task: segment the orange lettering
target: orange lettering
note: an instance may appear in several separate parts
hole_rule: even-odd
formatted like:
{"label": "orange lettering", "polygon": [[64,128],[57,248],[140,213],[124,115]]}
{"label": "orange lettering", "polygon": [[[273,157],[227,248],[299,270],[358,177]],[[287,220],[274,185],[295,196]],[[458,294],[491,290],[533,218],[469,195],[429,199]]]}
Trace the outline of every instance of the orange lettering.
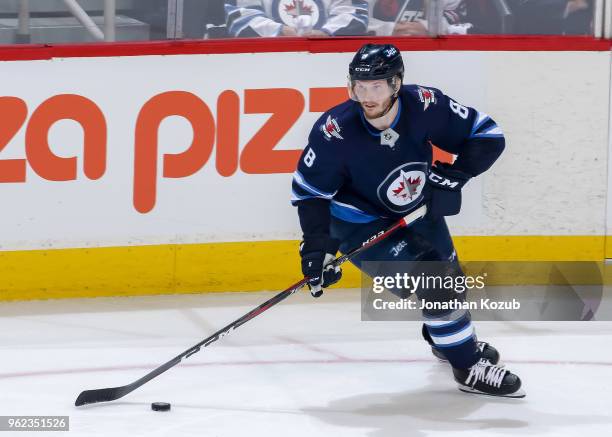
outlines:
{"label": "orange lettering", "polygon": [[295,170],[296,164],[302,151],[298,149],[290,150],[274,150],[274,148],[299,118],[305,107],[304,96],[296,89],[246,89],[245,94],[245,106],[244,113],[249,114],[256,114],[271,113],[272,115],[261,128],[245,146],[240,159],[240,167],[245,173],[256,174],[291,173]]}
{"label": "orange lettering", "polygon": [[89,179],[96,180],[104,175],[106,167],[106,153],[107,131],[105,118],[99,107],[92,101],[79,95],[67,94],[52,97],[42,103],[33,113],[26,129],[26,156],[31,167],[40,177],[52,181],[62,181],[75,180],[77,176],[77,157],[62,158],[56,155],[50,150],[48,139],[48,133],[53,124],[64,119],[74,120],[82,126],[84,134],[84,173]]}
{"label": "orange lettering", "polygon": [[345,87],[329,87],[327,88],[311,88],[309,91],[310,100],[309,105],[309,112],[325,112],[335,106],[345,101],[349,98],[347,88]]}
{"label": "orange lettering", "polygon": [[142,213],[146,213],[152,210],[156,201],[158,146],[158,132],[161,121],[170,116],[182,116],[191,123],[193,131],[193,142],[186,151],[176,154],[163,154],[163,176],[167,178],[180,178],[190,176],[202,168],[209,158],[213,150],[215,135],[215,123],[211,112],[205,102],[192,93],[180,91],[172,91],[156,95],[144,104],[138,116],[135,131],[135,148],[134,187],[133,200],[136,210]]}
{"label": "orange lettering", "polygon": [[[21,99],[14,97],[0,97],[0,111],[2,114],[2,119],[0,123],[0,151],[2,151],[24,124],[28,111],[26,103]],[[22,158],[20,159],[8,159],[0,160],[0,183],[11,182],[25,182],[26,178],[26,160]]]}
{"label": "orange lettering", "polygon": [[225,90],[219,97],[217,103],[217,131],[216,168],[219,174],[225,177],[229,177],[237,171],[239,159],[239,139],[240,117],[240,100],[238,95],[233,91]]}

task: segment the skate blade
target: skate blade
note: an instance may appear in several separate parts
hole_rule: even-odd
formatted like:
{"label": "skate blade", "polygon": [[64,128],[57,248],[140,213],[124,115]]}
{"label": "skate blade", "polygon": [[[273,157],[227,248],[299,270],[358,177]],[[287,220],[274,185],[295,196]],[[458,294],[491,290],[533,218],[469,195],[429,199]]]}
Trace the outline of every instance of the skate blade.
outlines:
{"label": "skate blade", "polygon": [[513,393],[501,395],[492,394],[484,392],[468,387],[462,385],[458,385],[459,390],[466,393],[474,394],[492,397],[498,398],[502,397],[509,398],[522,398],[526,397],[526,392],[521,388]]}

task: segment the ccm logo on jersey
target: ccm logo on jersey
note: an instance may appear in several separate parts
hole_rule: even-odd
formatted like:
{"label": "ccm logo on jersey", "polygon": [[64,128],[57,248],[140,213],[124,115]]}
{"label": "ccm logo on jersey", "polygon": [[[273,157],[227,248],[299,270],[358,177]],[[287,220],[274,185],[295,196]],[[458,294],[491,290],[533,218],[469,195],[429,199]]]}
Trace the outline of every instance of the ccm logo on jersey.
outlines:
{"label": "ccm logo on jersey", "polygon": [[334,137],[343,140],[343,138],[340,134],[341,130],[336,120],[330,116],[328,116],[325,124],[320,127],[322,131],[325,136],[325,139],[329,141]]}
{"label": "ccm logo on jersey", "polygon": [[451,181],[451,180],[445,177],[439,175],[432,172],[432,173],[429,174],[429,180],[435,184],[441,186],[441,187],[456,188],[459,184],[459,182],[455,181]]}
{"label": "ccm logo on jersey", "polygon": [[430,104],[434,104],[436,103],[436,99],[435,94],[432,90],[421,87],[418,87],[418,92],[420,100],[424,105],[424,110],[425,112],[428,108]]}

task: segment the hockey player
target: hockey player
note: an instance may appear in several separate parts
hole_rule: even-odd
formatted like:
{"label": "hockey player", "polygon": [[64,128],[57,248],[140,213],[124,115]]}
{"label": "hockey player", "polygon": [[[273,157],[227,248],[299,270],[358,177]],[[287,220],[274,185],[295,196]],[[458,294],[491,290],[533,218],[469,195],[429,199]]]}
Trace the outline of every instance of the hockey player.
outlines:
{"label": "hockey player", "polygon": [[368,5],[367,0],[237,0],[236,5],[225,4],[227,30],[230,35],[236,37],[312,36],[364,35],[368,24]]}
{"label": "hockey player", "polygon": [[[349,67],[349,91],[351,99],[329,110],[315,123],[294,175],[292,186],[292,202],[297,208],[304,239],[299,249],[303,274],[311,279],[309,283],[311,294],[316,297],[322,295],[322,289],[338,281],[342,272],[327,265],[338,251],[346,252],[386,228],[396,220],[423,204],[427,205],[428,213],[424,218],[353,258],[352,262],[369,276],[379,275],[380,271],[369,271],[363,261],[418,261],[410,265],[437,265],[442,276],[462,274],[444,217],[457,214],[461,206],[461,188],[472,178],[486,171],[501,154],[505,146],[503,133],[493,119],[478,110],[464,106],[434,88],[415,85],[403,85],[404,66],[399,50],[392,45],[365,44],[356,54]],[[523,397],[520,378],[498,364],[499,354],[490,344],[478,341],[468,310],[442,311],[424,310],[423,334],[437,357],[449,362],[460,390],[472,393],[509,397]],[[417,290],[417,296],[446,302],[459,296],[454,290]],[[458,157],[453,164],[432,163],[432,143]],[[382,263],[394,267],[400,263]],[[386,271],[390,275],[402,272]]]}

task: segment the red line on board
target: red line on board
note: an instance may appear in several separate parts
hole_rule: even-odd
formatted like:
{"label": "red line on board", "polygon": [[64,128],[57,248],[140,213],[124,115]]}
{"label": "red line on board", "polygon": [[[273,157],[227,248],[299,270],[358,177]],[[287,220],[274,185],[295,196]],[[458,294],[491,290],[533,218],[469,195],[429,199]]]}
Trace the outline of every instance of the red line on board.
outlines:
{"label": "red line on board", "polygon": [[400,50],[407,51],[609,51],[612,47],[612,40],[600,39],[587,36],[500,36],[493,35],[472,36],[460,36],[454,35],[435,38],[425,37],[345,37],[323,38],[268,38],[159,41],[73,44],[0,45],[0,60],[10,61],[21,60],[47,60],[55,58],[136,56],[161,55],[216,54],[293,52],[326,53],[353,52],[365,42],[375,42],[394,43]]}

